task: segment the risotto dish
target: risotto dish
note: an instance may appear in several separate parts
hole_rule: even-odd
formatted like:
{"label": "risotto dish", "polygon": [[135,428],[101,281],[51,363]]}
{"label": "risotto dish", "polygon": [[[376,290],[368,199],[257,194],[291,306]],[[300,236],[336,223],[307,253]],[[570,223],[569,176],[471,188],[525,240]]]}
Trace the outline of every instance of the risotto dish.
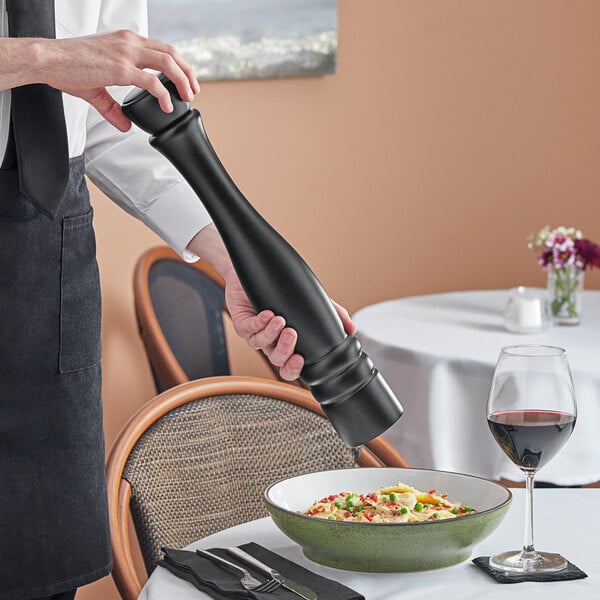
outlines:
{"label": "risotto dish", "polygon": [[455,518],[475,512],[472,507],[448,500],[447,495],[432,489],[425,493],[400,482],[393,486],[381,488],[377,491],[365,494],[359,494],[351,492],[343,492],[325,497],[311,505],[303,514],[317,518],[340,521],[385,523],[404,523],[441,520]]}

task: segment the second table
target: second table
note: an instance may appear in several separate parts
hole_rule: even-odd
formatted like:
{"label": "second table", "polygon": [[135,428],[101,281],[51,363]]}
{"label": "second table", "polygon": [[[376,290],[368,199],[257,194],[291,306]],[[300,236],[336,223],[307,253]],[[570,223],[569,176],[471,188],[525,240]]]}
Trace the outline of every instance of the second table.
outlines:
{"label": "second table", "polygon": [[486,290],[458,292],[401,298],[369,306],[357,312],[353,318],[358,328],[357,336],[403,405],[405,412],[401,419],[383,435],[400,450],[413,467],[455,471],[496,479],[521,480],[520,471],[506,458],[493,439],[487,425],[485,408],[495,365],[501,346],[521,344],[541,344],[566,348],[573,376],[578,406],[578,417],[574,432],[565,446],[539,474],[538,480],[561,485],[589,484],[600,480],[600,437],[596,429],[600,424],[600,291],[584,291],[582,324],[575,326],[554,326],[540,333],[524,335],[507,332],[503,322],[503,313],[509,290]]}

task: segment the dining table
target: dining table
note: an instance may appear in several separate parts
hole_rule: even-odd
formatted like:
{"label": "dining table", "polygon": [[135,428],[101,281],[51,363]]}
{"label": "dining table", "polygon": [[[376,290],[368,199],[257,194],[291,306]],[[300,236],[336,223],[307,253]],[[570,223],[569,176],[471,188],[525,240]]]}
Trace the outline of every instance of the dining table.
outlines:
{"label": "dining table", "polygon": [[404,455],[412,467],[455,471],[492,479],[522,480],[520,472],[503,453],[491,435],[486,420],[486,404],[495,367],[500,350],[504,346],[527,344],[558,346],[565,349],[572,374],[577,404],[577,419],[573,434],[562,449],[539,473],[539,480],[554,485],[569,486],[591,484],[600,480],[600,436],[597,429],[600,425],[600,290],[587,290],[583,292],[582,319],[579,325],[566,326],[556,325],[530,333],[515,333],[507,329],[503,315],[511,290],[472,290],[404,297],[381,302],[364,307],[353,315],[361,344],[404,407],[404,415],[382,435]]}
{"label": "dining table", "polygon": [[[414,572],[376,573],[346,571],[317,564],[304,556],[300,546],[284,535],[268,517],[241,524],[196,541],[188,546],[190,550],[228,547],[254,542],[322,576],[338,581],[363,595],[366,600],[429,600],[436,598],[471,600],[504,600],[517,599],[538,600],[591,600],[600,596],[600,561],[598,557],[598,541],[600,537],[600,520],[595,517],[600,500],[600,489],[570,488],[535,489],[535,517],[534,528],[536,549],[559,553],[584,572],[588,577],[566,581],[522,582],[506,584],[499,583],[469,560],[443,569]],[[512,488],[513,498],[506,516],[493,533],[475,545],[471,558],[521,548],[524,533],[525,491],[520,488]],[[161,567],[157,567],[144,585],[138,600],[210,600],[210,596]],[[290,592],[290,600],[300,598]]]}

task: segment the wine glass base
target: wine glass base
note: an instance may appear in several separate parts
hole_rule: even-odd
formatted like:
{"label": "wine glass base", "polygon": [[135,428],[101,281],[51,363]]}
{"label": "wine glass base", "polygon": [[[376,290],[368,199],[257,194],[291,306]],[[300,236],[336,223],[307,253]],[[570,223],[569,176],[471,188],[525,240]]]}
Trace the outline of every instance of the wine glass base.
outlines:
{"label": "wine glass base", "polygon": [[554,572],[562,570],[567,567],[568,561],[559,554],[533,551],[532,552],[516,551],[509,551],[489,557],[489,565],[498,570],[516,573],[535,573]]}

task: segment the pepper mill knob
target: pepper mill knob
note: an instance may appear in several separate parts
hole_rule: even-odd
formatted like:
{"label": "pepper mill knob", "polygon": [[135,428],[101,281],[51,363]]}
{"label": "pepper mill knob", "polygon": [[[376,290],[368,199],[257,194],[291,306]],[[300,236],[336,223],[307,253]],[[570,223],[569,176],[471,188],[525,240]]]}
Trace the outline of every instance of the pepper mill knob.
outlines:
{"label": "pepper mill knob", "polygon": [[164,112],[160,106],[157,99],[144,89],[136,88],[127,95],[122,105],[122,110],[128,118],[144,131],[153,135],[156,135],[190,112],[190,107],[188,103],[181,99],[173,82],[161,73],[158,77],[170,93],[173,109],[171,113]]}

